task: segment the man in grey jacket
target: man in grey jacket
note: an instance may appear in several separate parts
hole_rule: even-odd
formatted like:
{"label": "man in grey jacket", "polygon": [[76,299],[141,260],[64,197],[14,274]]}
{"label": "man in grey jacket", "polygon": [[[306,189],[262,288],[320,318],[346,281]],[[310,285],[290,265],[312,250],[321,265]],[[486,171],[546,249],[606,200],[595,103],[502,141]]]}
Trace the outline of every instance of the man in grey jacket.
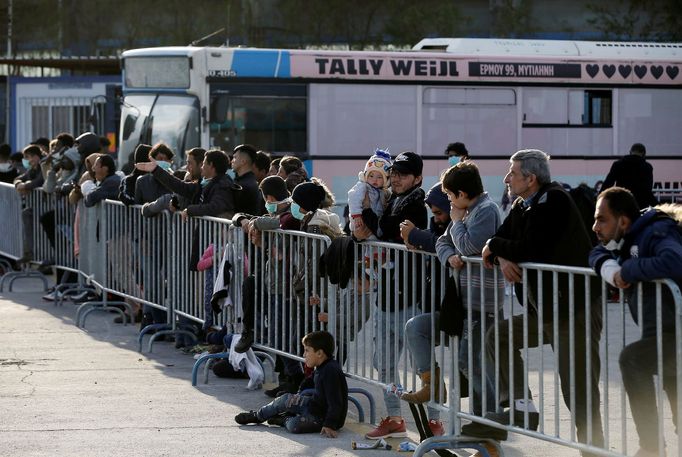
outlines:
{"label": "man in grey jacket", "polygon": [[[450,216],[452,221],[445,232],[436,243],[436,251],[441,263],[452,269],[464,305],[469,317],[465,325],[459,353],[460,369],[473,385],[474,397],[472,406],[475,414],[481,414],[485,396],[486,409],[494,409],[494,386],[484,374],[482,359],[481,336],[492,325],[495,310],[500,309],[504,295],[504,285],[501,275],[496,282],[493,272],[483,270],[480,264],[472,264],[470,278],[467,274],[467,268],[460,256],[479,256],[487,239],[493,235],[501,223],[501,215],[497,206],[484,191],[478,168],[472,162],[463,162],[452,167],[443,174],[442,186],[450,202]],[[418,372],[422,375],[423,387],[416,393],[403,395],[402,399],[416,404],[430,400],[430,385],[422,374],[429,372],[432,352],[431,339],[431,314],[423,314],[409,320],[405,327],[407,341]],[[440,376],[437,368],[433,381],[436,385],[434,391],[437,396],[440,389]],[[472,351],[472,367],[468,365],[468,350]],[[429,408],[429,417],[432,422],[436,411]],[[499,301],[495,303],[495,291],[497,287]],[[483,306],[485,319],[481,319],[481,306]],[[484,292],[484,301],[481,303],[481,287]],[[436,312],[434,318],[438,321],[440,312]]]}

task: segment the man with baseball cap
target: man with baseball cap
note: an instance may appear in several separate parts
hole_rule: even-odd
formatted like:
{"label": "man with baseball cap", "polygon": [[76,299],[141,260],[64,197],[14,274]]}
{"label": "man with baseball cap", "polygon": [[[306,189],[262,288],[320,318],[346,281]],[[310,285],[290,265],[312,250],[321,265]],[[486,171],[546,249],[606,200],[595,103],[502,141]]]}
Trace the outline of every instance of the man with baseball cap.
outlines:
{"label": "man with baseball cap", "polygon": [[[392,251],[387,251],[386,259],[377,259],[377,262],[395,267],[380,269],[384,277],[382,282],[383,288],[377,292],[377,305],[374,312],[375,338],[373,364],[379,372],[381,383],[391,383],[398,379],[397,362],[404,343],[404,326],[407,319],[413,315],[412,309],[419,304],[410,302],[413,297],[421,297],[420,291],[411,290],[411,284],[404,285],[396,294],[394,290],[394,275],[408,270],[408,278],[419,272],[409,270],[413,268],[412,253],[408,253],[407,258],[396,254]],[[422,181],[423,162],[420,156],[413,152],[403,152],[395,158],[389,170],[389,176],[392,192],[383,215],[378,221],[382,233],[381,240],[403,244],[400,229],[401,225],[408,221],[418,228],[426,230],[428,222],[427,210],[424,203],[425,193],[421,187]],[[365,435],[369,439],[406,436],[406,425],[401,413],[400,399],[396,395],[384,391],[384,399],[388,414],[375,429]],[[394,349],[396,339],[398,344],[398,354]]]}

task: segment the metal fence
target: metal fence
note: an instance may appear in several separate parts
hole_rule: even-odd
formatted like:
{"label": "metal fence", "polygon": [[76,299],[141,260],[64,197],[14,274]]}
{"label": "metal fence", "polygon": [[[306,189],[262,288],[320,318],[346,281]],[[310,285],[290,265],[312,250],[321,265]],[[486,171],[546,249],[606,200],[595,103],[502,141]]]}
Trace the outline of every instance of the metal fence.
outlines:
{"label": "metal fence", "polygon": [[[255,348],[282,357],[287,364],[302,361],[301,337],[313,330],[326,329],[336,336],[338,356],[349,377],[382,388],[389,414],[405,410],[407,405],[395,392],[419,390],[418,372],[431,372],[429,417],[447,416],[449,434],[424,441],[414,455],[438,448],[471,447],[511,432],[600,455],[625,456],[637,448],[637,436],[643,434],[641,399],[627,389],[621,372],[629,375],[626,355],[645,338],[650,344],[637,358],[638,373],[651,375],[647,423],[663,456],[667,444],[667,455],[682,455],[682,447],[672,421],[682,410],[674,388],[682,388],[682,297],[676,284],[668,279],[639,285],[633,292],[621,290],[619,300],[608,300],[612,290],[588,268],[522,263],[522,282],[505,288],[500,271],[484,269],[480,258],[463,258],[465,265],[456,276],[462,307],[447,300],[453,270],[444,268],[433,254],[409,251],[403,246],[378,242],[352,243],[351,265],[344,280],[329,274],[330,266],[321,258],[333,243],[327,236],[278,230],[252,232],[250,241],[231,221],[215,218],[189,218],[163,213],[153,218],[145,218],[138,207],[107,201],[93,208],[79,207],[77,212],[35,191],[26,202],[34,211],[30,219],[38,258],[52,256],[66,268],[75,268],[73,252],[78,246],[78,271],[103,292],[103,301],[90,306],[107,307],[113,303],[105,297],[108,291],[124,298],[127,306],[134,302],[166,311],[168,320],[161,332],[182,333],[182,322],[222,327],[233,333],[252,327]],[[8,203],[0,208],[0,221],[20,220],[22,209],[13,188],[0,185],[0,192]],[[55,252],[40,225],[40,215],[55,210]],[[223,307],[207,302],[218,276],[226,279]],[[2,254],[17,258],[21,235],[0,243]],[[196,271],[196,261],[210,245],[214,255],[205,271]],[[644,334],[642,322],[650,321],[655,318],[655,335]],[[625,293],[635,312],[633,320],[626,306]],[[447,325],[463,317],[461,330]],[[668,394],[672,407],[664,400]]]}

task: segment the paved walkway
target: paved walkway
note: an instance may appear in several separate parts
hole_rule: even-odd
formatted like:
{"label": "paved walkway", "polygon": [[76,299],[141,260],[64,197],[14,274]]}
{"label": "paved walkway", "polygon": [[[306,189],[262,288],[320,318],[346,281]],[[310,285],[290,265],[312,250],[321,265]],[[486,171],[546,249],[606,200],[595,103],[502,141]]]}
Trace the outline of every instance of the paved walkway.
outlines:
{"label": "paved walkway", "polygon": [[[137,327],[113,324],[113,315],[94,314],[89,318],[86,331],[74,326],[75,306],[69,303],[60,308],[42,300],[36,282],[17,281],[14,292],[0,294],[0,456],[180,456],[252,456],[275,455],[279,456],[360,455],[368,457],[394,455],[385,451],[352,451],[351,440],[369,442],[361,437],[370,427],[358,423],[353,406],[347,426],[337,439],[328,439],[315,435],[290,435],[280,428],[261,426],[238,426],[232,419],[239,411],[256,408],[269,400],[260,391],[252,392],[245,389],[246,381],[218,379],[212,374],[208,385],[191,386],[190,375],[194,360],[166,343],[156,343],[152,354],[137,352]],[[505,455],[512,457],[527,455],[577,456],[579,452],[513,435],[504,447]],[[375,390],[380,415],[383,411],[380,393]],[[401,440],[389,440],[396,447]]]}

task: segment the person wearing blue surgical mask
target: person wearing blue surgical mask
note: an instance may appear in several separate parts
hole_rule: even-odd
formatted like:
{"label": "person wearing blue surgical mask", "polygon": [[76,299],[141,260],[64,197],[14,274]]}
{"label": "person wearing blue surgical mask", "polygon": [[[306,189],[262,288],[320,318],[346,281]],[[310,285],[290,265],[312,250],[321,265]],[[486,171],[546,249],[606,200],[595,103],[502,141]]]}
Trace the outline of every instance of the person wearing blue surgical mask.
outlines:
{"label": "person wearing blue surgical mask", "polygon": [[26,171],[15,179],[14,183],[16,190],[22,193],[27,193],[36,188],[41,187],[44,181],[39,164],[42,157],[42,150],[36,145],[28,145],[22,152],[22,163]]}
{"label": "person wearing blue surgical mask", "polygon": [[445,154],[448,158],[448,166],[451,167],[456,165],[461,162],[471,160],[468,151],[463,143],[459,142],[450,143],[446,148]]}

